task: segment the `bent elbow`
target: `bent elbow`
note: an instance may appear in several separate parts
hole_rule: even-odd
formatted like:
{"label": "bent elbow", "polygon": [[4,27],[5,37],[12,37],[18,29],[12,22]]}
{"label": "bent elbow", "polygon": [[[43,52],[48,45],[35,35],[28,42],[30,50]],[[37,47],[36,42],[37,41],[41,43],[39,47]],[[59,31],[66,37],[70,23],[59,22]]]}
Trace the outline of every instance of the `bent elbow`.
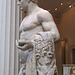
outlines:
{"label": "bent elbow", "polygon": [[59,33],[57,36],[56,34],[55,41],[55,42],[59,41],[60,37]]}
{"label": "bent elbow", "polygon": [[60,39],[60,35],[59,32],[55,32],[54,34],[53,32],[53,37],[55,42],[56,42]]}

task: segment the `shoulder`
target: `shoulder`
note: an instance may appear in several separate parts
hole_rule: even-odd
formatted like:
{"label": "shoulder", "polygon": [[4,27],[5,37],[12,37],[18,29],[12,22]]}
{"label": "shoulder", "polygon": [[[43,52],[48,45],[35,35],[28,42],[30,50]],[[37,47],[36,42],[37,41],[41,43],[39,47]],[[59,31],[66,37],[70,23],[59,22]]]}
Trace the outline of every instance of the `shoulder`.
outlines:
{"label": "shoulder", "polygon": [[43,21],[47,21],[50,20],[48,21],[53,20],[53,18],[51,14],[49,14],[51,13],[46,10],[42,9],[38,12],[37,16],[39,20]]}

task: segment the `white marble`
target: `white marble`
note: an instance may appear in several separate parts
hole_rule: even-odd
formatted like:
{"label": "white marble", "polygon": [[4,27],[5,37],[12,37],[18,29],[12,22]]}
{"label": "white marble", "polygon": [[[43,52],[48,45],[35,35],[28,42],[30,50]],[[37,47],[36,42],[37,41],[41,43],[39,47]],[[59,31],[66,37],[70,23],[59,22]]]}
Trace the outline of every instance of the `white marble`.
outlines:
{"label": "white marble", "polygon": [[[21,65],[23,65],[20,69],[19,75],[24,75],[25,72],[25,75],[54,75],[54,74],[56,70],[56,61],[55,56],[54,41],[55,41],[59,40],[60,36],[57,28],[52,16],[48,11],[41,8],[37,5],[37,0],[21,0],[20,2],[19,0],[19,5],[22,11],[23,11],[27,12],[27,16],[25,17],[21,23],[20,28],[20,39],[17,41],[16,42],[17,47],[23,51],[24,51],[25,55],[24,54],[25,61],[26,62],[23,62],[24,60],[22,62],[22,60],[20,61]],[[19,55],[22,56],[21,59],[23,58],[23,53]],[[49,48],[46,47],[48,46]],[[41,54],[41,58],[40,56]],[[42,40],[44,41],[41,41]]]}

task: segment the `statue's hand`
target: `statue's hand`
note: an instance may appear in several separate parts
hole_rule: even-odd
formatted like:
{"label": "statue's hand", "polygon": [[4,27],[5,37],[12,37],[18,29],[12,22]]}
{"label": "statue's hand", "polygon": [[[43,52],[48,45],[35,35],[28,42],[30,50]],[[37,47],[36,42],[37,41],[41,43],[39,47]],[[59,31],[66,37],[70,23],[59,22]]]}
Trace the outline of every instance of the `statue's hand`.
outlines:
{"label": "statue's hand", "polygon": [[21,40],[17,41],[16,39],[16,44],[18,48],[24,51],[28,49],[33,48],[33,42],[35,41],[29,40],[25,40],[27,41],[23,40]]}

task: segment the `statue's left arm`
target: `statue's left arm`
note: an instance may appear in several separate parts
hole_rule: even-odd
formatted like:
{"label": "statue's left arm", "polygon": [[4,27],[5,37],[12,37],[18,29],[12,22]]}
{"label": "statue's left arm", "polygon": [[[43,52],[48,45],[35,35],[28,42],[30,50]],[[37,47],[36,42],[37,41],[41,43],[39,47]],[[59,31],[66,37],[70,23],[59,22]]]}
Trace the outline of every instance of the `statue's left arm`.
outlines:
{"label": "statue's left arm", "polygon": [[59,40],[60,36],[57,28],[52,16],[48,11],[46,11],[42,13],[41,11],[41,14],[38,15],[38,19],[40,23],[41,23],[44,30],[44,31],[49,32],[51,33],[53,38],[55,41]]}

